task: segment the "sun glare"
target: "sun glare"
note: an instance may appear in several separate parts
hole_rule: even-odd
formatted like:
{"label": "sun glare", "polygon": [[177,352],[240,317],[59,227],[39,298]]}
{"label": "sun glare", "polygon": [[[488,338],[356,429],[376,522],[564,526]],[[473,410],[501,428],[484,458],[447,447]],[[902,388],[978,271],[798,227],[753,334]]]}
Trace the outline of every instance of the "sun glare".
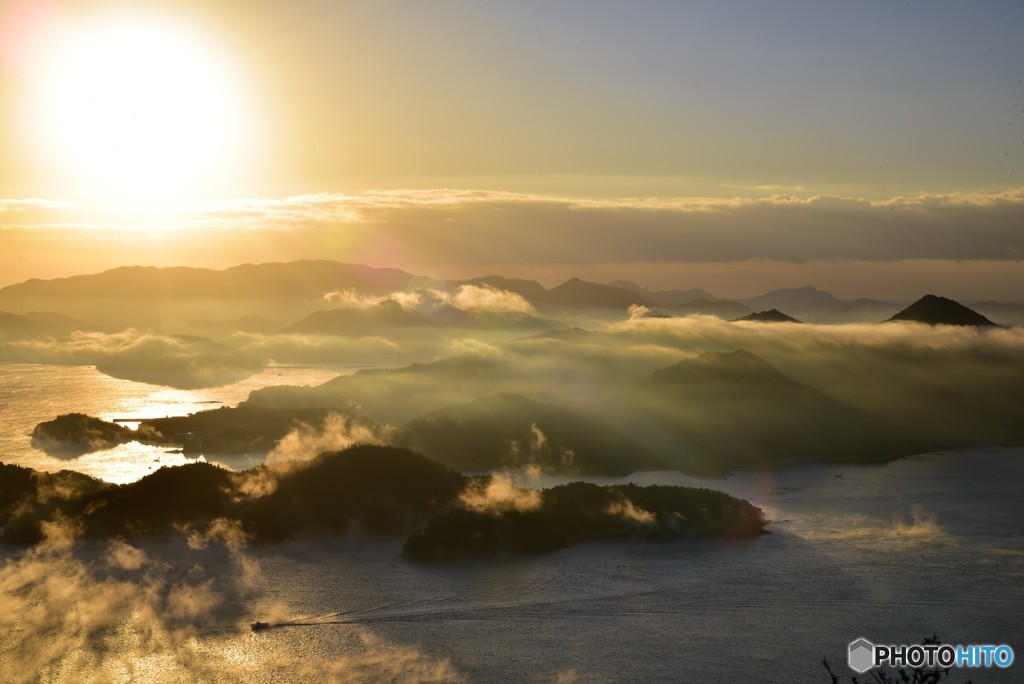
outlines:
{"label": "sun glare", "polygon": [[208,196],[226,183],[241,166],[245,124],[239,93],[226,61],[203,35],[166,19],[124,16],[103,18],[79,24],[62,32],[38,67],[33,113],[39,151],[50,168],[73,186],[73,192],[81,197],[119,205],[155,205]]}

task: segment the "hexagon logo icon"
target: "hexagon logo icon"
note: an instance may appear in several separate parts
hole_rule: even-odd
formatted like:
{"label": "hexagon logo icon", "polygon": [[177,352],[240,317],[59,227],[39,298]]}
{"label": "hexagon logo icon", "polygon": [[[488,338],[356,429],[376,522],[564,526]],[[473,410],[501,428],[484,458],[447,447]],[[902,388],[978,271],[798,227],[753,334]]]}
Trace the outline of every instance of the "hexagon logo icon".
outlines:
{"label": "hexagon logo icon", "polygon": [[859,673],[863,673],[870,669],[874,663],[874,645],[864,638],[859,638],[848,645],[848,664],[850,668]]}

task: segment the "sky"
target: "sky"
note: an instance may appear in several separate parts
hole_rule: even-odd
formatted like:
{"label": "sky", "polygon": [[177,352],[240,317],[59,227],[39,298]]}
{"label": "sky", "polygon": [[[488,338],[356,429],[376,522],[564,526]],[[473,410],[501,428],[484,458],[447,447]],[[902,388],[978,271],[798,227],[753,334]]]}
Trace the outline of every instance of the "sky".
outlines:
{"label": "sky", "polygon": [[521,275],[552,285],[574,275],[605,281],[620,277],[657,287],[703,287],[720,296],[751,296],[767,289],[814,284],[843,297],[911,298],[929,291],[967,299],[1024,300],[1024,15],[1020,2],[552,2],[395,2],[295,1],[73,2],[5,0],[0,9],[0,286],[30,278],[66,276],[127,264],[230,266],[238,263],[316,258],[394,266],[434,276]]}

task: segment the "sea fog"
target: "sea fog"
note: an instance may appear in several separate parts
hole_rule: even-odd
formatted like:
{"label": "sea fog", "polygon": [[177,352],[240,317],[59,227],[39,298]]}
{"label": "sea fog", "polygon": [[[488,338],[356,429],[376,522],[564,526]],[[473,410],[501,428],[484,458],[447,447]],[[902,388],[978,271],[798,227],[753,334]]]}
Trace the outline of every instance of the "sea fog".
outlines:
{"label": "sea fog", "polygon": [[[1024,479],[1024,448],[1001,448],[924,455],[875,466],[794,465],[769,472],[747,471],[703,484],[748,498],[771,515],[770,533],[747,541],[589,543],[546,555],[435,564],[410,563],[399,556],[400,542],[356,537],[296,541],[277,546],[247,547],[238,530],[227,525],[187,539],[75,544],[70,529],[51,525],[47,542],[28,552],[8,548],[0,578],[4,599],[0,662],[13,678],[176,681],[588,681],[829,681],[820,661],[824,655],[846,677],[845,644],[861,635],[876,642],[911,643],[934,633],[948,643],[1008,643],[1019,653],[1024,646],[1024,524],[1015,510]],[[952,681],[1009,682],[1017,680],[1015,669],[956,673]],[[639,473],[616,481],[692,484],[690,478],[674,473]],[[254,633],[248,625],[257,620],[286,625]],[[535,474],[516,475],[539,484]]]}
{"label": "sea fog", "polygon": [[[970,448],[878,462],[890,457],[834,438],[813,445],[818,466],[749,462],[727,478],[696,478],[665,469],[614,477],[511,468],[503,475],[520,486],[543,487],[582,478],[601,483],[682,484],[722,490],[761,506],[772,521],[768,534],[744,541],[584,543],[548,554],[424,564],[402,558],[400,538],[305,538],[277,545],[254,545],[232,524],[175,537],[80,541],[74,519],[46,522],[44,542],[31,549],[3,548],[0,664],[14,681],[311,681],[828,681],[821,657],[846,677],[845,645],[861,635],[875,642],[910,643],[934,634],[949,643],[1006,643],[1024,650],[1024,536],[1018,495],[1024,485],[1024,448]],[[396,425],[442,407],[504,391],[559,401],[569,395],[619,418],[632,407],[672,408],[662,418],[707,425],[717,436],[735,434],[737,417],[780,416],[768,406],[731,403],[775,389],[796,391],[787,379],[730,349],[752,348],[792,377],[862,407],[872,406],[928,433],[944,430],[958,438],[985,428],[992,443],[1013,439],[1019,383],[1019,330],[966,331],[915,326],[749,326],[701,319],[625,320],[598,334],[578,331],[518,338],[502,345],[460,340],[451,357],[391,372],[354,375],[321,385],[353,369],[273,365],[248,379],[208,389],[175,389],[109,377],[92,366],[0,365],[0,444],[4,461],[51,472],[65,467],[120,484],[189,460],[175,449],[133,443],[64,460],[31,448],[29,435],[36,424],[72,410],[129,423],[149,417],[186,414],[264,395],[265,404],[293,396],[298,400],[352,398]],[[667,393],[628,402],[665,368],[700,370],[703,358],[728,375],[754,370],[750,391],[719,393],[692,373]],[[1014,670],[956,673],[952,681],[1005,682],[1018,680]],[[811,429],[820,415],[794,404],[782,424]],[[220,458],[208,453],[203,457],[238,470],[264,461],[264,453]],[[274,385],[321,387],[276,394],[260,389]],[[523,422],[531,440],[544,415]],[[600,422],[561,435],[567,443]],[[854,449],[862,466],[835,456]],[[276,626],[259,633],[249,627],[258,620]],[[629,436],[658,437],[635,428]],[[817,395],[810,408],[828,404]]]}

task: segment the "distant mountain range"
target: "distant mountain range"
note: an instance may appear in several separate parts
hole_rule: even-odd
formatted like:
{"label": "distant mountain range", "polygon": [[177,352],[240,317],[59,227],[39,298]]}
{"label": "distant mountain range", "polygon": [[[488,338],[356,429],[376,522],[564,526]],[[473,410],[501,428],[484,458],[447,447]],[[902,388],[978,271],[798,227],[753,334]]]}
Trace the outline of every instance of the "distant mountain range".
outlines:
{"label": "distant mountain range", "polygon": [[659,307],[679,307],[691,303],[696,300],[716,301],[716,297],[704,290],[697,288],[682,290],[675,289],[666,291],[653,291],[639,286],[629,281],[621,280],[615,280],[608,284],[610,286],[629,290],[640,295],[648,302]]}
{"label": "distant mountain range", "polygon": [[[103,310],[96,302],[121,302],[128,313],[148,312],[148,302],[163,301],[168,311],[189,302],[259,302],[278,307],[273,311],[240,307],[235,317],[279,316],[301,302],[300,316],[331,306],[324,296],[336,292],[381,297],[392,293],[439,290],[454,291],[463,284],[516,293],[542,314],[553,315],[574,311],[623,312],[631,306],[644,306],[659,316],[715,315],[732,321],[758,311],[777,310],[802,321],[825,323],[887,320],[907,304],[866,298],[845,301],[812,286],[780,289],[737,301],[721,299],[702,289],[651,290],[622,279],[603,284],[572,278],[550,289],[535,281],[492,275],[450,282],[413,274],[394,268],[380,268],[322,260],[310,260],[284,263],[246,264],[222,270],[185,267],[162,268],[134,266],[116,268],[101,273],[49,280],[33,279],[0,289],[0,308],[28,317],[27,311],[52,310],[66,316],[90,318],[85,314],[112,310],[108,303]],[[976,308],[991,321],[1011,324],[1024,322],[1024,304],[982,302]],[[28,330],[32,321],[3,320],[0,325],[9,330],[19,326]],[[61,322],[53,318],[46,325],[59,327]]]}
{"label": "distant mountain range", "polygon": [[883,320],[899,309],[900,304],[892,302],[863,298],[851,301],[843,301],[829,293],[808,285],[798,288],[789,288],[774,290],[755,297],[739,300],[754,311],[761,311],[775,309],[803,321],[823,323],[833,323]]}
{"label": "distant mountain range", "polygon": [[715,316],[727,320],[733,319],[751,313],[751,309],[739,303],[729,300],[699,298],[682,305],[670,307],[663,307],[649,310],[647,317],[683,317],[693,315],[700,315]]}
{"label": "distant mountain range", "polygon": [[18,299],[155,299],[172,297],[183,299],[321,299],[328,292],[349,289],[376,294],[419,288],[439,287],[442,283],[434,279],[410,274],[399,269],[374,267],[323,260],[307,260],[283,263],[246,264],[222,270],[186,267],[163,268],[135,266],[120,267],[99,273],[48,280],[33,279],[0,289],[0,302]]}
{"label": "distant mountain range", "polygon": [[786,309],[794,311],[805,311],[838,309],[843,306],[843,302],[830,294],[811,286],[806,286],[798,288],[788,288],[775,290],[755,297],[743,300],[743,303],[757,310],[774,309]]}

